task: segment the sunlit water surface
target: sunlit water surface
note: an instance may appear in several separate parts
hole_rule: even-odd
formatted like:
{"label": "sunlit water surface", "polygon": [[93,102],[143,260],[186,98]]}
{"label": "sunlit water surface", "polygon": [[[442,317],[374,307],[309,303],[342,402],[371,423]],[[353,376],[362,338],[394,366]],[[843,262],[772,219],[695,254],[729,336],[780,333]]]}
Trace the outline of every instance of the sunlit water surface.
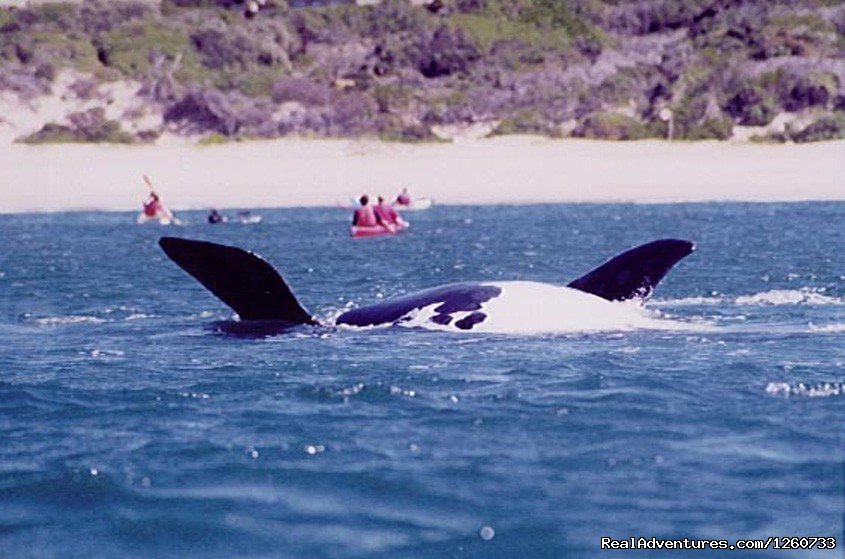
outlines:
{"label": "sunlit water surface", "polygon": [[[135,226],[131,214],[0,215],[0,557],[367,557],[599,557],[599,537],[752,538],[785,535],[842,537],[845,386],[845,204],[812,204],[570,205],[516,207],[438,207],[409,215],[411,231],[393,238],[351,240],[343,211],[332,209],[265,210],[261,225],[207,225],[203,213],[189,213],[187,227]],[[214,330],[214,322],[233,318],[230,311],[161,254],[155,242],[165,233],[252,248],[278,267],[309,310],[327,321],[349,308],[429,286],[464,280],[525,280],[564,284],[626,248],[660,237],[689,238],[699,249],[670,273],[648,306],[646,327],[531,335],[445,332],[426,328],[306,329],[264,338],[235,337]],[[838,553],[733,552],[724,557],[834,556]],[[537,318],[556,308],[537,302]]]}

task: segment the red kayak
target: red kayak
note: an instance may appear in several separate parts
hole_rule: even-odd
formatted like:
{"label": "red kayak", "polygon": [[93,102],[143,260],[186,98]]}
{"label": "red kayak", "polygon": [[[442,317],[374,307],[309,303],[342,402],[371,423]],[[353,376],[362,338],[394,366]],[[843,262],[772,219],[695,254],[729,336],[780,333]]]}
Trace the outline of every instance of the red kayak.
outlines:
{"label": "red kayak", "polygon": [[390,229],[381,225],[369,226],[351,226],[350,231],[352,236],[356,238],[363,237],[370,237],[386,235],[393,235],[407,228],[407,224],[394,229]]}

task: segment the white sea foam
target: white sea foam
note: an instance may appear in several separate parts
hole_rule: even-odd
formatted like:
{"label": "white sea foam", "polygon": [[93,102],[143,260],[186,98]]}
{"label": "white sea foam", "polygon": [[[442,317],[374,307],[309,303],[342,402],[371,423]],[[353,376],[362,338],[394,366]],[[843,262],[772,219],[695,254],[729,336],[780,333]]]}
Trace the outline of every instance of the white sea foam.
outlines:
{"label": "white sea foam", "polygon": [[699,306],[718,305],[722,304],[727,300],[723,297],[719,296],[702,296],[698,297],[689,297],[674,299],[655,299],[650,302],[650,305],[658,307],[665,306]]}
{"label": "white sea foam", "polygon": [[37,318],[32,321],[39,325],[46,326],[67,325],[81,323],[103,323],[107,321],[105,319],[93,316],[75,315],[66,315],[68,316],[48,317]]}
{"label": "white sea foam", "polygon": [[766,386],[765,390],[767,394],[786,396],[798,396],[814,398],[819,397],[839,396],[845,394],[845,382],[828,382],[807,384],[800,382],[796,383],[778,382],[769,382]]}
{"label": "white sea foam", "polygon": [[824,305],[841,305],[845,304],[845,300],[832,296],[824,294],[821,290],[809,288],[804,288],[796,290],[773,290],[747,296],[737,297],[736,302],[737,305]]}
{"label": "white sea foam", "polygon": [[840,333],[845,332],[845,323],[835,323],[823,325],[816,325],[810,322],[809,327],[810,332],[830,333]]}
{"label": "white sea foam", "polygon": [[[472,332],[520,334],[565,333],[607,331],[621,331],[637,329],[686,330],[708,330],[711,326],[704,324],[692,324],[663,318],[634,303],[613,303],[579,290],[547,284],[531,282],[494,282],[489,284],[502,289],[501,294],[482,305],[481,311],[488,316],[484,321],[473,326]],[[430,322],[439,303],[424,308],[410,316],[402,325],[437,330],[460,331],[454,324],[475,311],[452,313],[451,323],[446,326]]]}
{"label": "white sea foam", "polygon": [[771,290],[753,294],[740,296],[733,298],[722,295],[717,295],[679,298],[675,299],[657,299],[651,302],[652,306],[658,307],[679,306],[710,306],[731,304],[745,306],[808,305],[812,306],[825,305],[845,305],[845,299],[826,294],[823,289],[806,287],[801,289],[783,290]]}

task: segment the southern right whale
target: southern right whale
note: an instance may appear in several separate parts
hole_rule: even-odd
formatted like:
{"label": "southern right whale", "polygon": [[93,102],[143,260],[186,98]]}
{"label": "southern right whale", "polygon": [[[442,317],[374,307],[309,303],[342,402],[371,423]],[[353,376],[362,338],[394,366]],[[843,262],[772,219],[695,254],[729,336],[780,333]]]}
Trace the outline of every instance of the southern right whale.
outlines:
{"label": "southern right whale", "polygon": [[[524,322],[528,331],[555,330],[556,319],[562,313],[575,314],[588,326],[596,315],[616,312],[621,306],[610,306],[613,302],[636,300],[643,302],[650,297],[657,285],[674,265],[695,250],[692,242],[676,239],[660,239],[625,251],[564,286],[527,282],[462,282],[430,288],[345,312],[334,320],[334,324],[362,327],[405,323],[426,324],[457,331],[476,330],[497,331],[497,315],[505,314]],[[260,256],[237,247],[190,239],[163,237],[158,243],[167,256],[238,314],[240,321],[233,331],[274,331],[297,325],[323,325],[302,306],[279,273]]]}

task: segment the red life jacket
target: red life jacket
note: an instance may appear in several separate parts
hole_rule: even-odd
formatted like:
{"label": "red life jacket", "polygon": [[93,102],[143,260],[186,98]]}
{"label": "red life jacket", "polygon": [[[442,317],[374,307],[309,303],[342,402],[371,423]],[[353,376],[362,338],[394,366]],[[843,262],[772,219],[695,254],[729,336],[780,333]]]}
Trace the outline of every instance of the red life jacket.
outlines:
{"label": "red life jacket", "polygon": [[148,217],[156,217],[162,207],[159,201],[155,199],[149,199],[144,203],[143,208],[144,215]]}
{"label": "red life jacket", "polygon": [[381,219],[382,223],[387,224],[394,224],[398,222],[398,215],[395,209],[390,205],[385,203],[383,204],[379,204],[375,206],[375,212],[377,216]]}
{"label": "red life jacket", "polygon": [[375,212],[373,207],[369,205],[363,206],[355,210],[353,225],[360,226],[374,226],[378,225]]}

